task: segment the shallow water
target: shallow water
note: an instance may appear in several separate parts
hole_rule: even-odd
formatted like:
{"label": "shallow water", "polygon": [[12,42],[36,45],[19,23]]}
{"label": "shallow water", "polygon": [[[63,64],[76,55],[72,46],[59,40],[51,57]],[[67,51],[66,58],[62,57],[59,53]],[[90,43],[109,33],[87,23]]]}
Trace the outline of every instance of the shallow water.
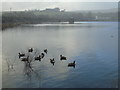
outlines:
{"label": "shallow water", "polygon": [[2,32],[0,32],[0,89],[2,89]]}
{"label": "shallow water", "polygon": [[[3,76],[2,87],[5,88],[117,88],[118,82],[118,27],[117,22],[86,22],[82,23],[82,22],[78,23],[78,22],[74,24],[38,24],[24,25],[17,27],[8,29],[2,32],[2,50],[3,48],[2,54],[3,60],[2,58],[3,64],[2,74]],[[18,57],[18,52],[22,52],[27,54],[28,55],[32,56],[39,55],[46,47],[48,50],[48,52],[44,59],[41,62],[37,61],[32,62],[32,66],[33,70],[32,72]],[[60,54],[67,56],[67,60],[66,61],[62,61],[58,58]],[[71,67],[67,67],[68,63],[72,62],[76,60],[76,64],[75,68]],[[29,47],[33,47],[35,52],[31,53],[27,53],[27,51]],[[55,63],[54,67],[50,62],[49,59],[54,57],[55,59]],[[11,67],[13,64],[13,70]],[[9,68],[8,66],[9,63]]]}

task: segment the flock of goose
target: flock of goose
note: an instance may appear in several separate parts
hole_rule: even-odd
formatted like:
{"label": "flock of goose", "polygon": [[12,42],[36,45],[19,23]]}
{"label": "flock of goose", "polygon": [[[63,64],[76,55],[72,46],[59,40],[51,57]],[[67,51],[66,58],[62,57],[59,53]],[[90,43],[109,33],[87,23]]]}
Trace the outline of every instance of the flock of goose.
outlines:
{"label": "flock of goose", "polygon": [[[47,55],[48,51],[47,49],[44,49],[43,53],[39,54],[39,55],[34,57],[34,61],[41,61],[41,59],[43,59],[46,53]],[[19,59],[22,59],[20,60],[26,62],[30,63],[29,56],[26,56],[25,53],[18,53]],[[75,65],[75,61],[71,62],[73,63],[68,63],[68,67],[75,67],[76,63]],[[67,60],[67,58],[65,56],[61,55],[60,56],[60,60],[62,61],[63,60]],[[50,58],[50,63],[54,65],[55,63],[55,62],[54,58]],[[28,51],[30,53],[32,53],[34,51],[33,48],[29,48]]]}

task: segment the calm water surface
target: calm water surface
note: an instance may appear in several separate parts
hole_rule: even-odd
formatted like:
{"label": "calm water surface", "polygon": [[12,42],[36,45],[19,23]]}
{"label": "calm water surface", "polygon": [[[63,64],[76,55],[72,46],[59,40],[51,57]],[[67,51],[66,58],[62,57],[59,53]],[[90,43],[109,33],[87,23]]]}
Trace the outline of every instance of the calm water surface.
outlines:
{"label": "calm water surface", "polygon": [[[2,50],[3,48],[2,55],[3,59],[2,60],[3,64],[1,65],[3,66],[2,73],[3,77],[2,86],[4,88],[117,88],[118,82],[118,27],[117,22],[86,22],[84,23],[80,22],[82,23],[70,24],[40,24],[24,25],[17,27],[8,29],[2,32]],[[22,52],[27,54],[31,56],[31,58],[36,55],[39,55],[46,48],[48,49],[48,53],[45,57],[41,62],[37,61],[32,62],[32,65],[33,71],[30,70],[30,68],[26,67],[24,63],[18,58],[18,52]],[[62,54],[66,56],[68,60],[64,61],[60,61],[59,59],[59,55]],[[76,64],[75,68],[71,67],[67,67],[68,63],[73,62],[75,59],[76,63]],[[54,66],[50,63],[49,59],[54,57],[56,62]],[[31,53],[27,53],[27,51],[29,47],[33,47],[35,52]],[[13,65],[13,68],[10,67]]]}

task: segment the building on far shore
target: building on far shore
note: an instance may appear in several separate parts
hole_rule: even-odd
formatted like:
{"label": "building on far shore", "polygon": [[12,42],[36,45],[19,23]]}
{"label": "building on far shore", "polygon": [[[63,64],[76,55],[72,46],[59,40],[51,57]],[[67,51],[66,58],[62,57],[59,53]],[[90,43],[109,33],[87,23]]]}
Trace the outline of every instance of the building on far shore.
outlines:
{"label": "building on far shore", "polygon": [[55,8],[47,8],[43,10],[37,9],[33,9],[31,10],[27,9],[24,11],[33,11],[40,12],[38,11],[43,12],[49,12],[47,13],[54,12],[65,12],[65,9],[61,9],[57,7]]}
{"label": "building on far shore", "polygon": [[61,12],[65,12],[65,9],[64,9],[62,10],[61,11]]}
{"label": "building on far shore", "polygon": [[43,10],[43,12],[60,12],[60,9],[59,8],[55,8],[51,9],[52,8],[45,8],[47,9]]}

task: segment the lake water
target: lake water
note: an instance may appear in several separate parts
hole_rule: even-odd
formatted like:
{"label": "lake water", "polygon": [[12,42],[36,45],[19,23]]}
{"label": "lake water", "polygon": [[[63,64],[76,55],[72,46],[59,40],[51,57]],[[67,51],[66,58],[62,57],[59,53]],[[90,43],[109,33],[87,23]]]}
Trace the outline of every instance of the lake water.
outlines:
{"label": "lake water", "polygon": [[[36,24],[24,25],[17,27],[7,29],[2,32],[2,76],[2,87],[5,88],[117,88],[118,86],[118,23],[116,22],[82,22],[78,23],[78,22],[74,24]],[[40,54],[47,47],[48,51],[48,52],[45,56],[42,61],[33,61],[31,66],[32,70],[23,62],[18,57],[18,53],[20,52],[25,53],[25,54],[30,56],[30,59],[31,58]],[[71,67],[68,67],[68,63],[75,61],[77,63],[76,64],[75,68]],[[53,66],[50,62],[49,58],[54,58],[55,60],[55,65]],[[67,57],[67,60],[63,60],[63,61],[60,60],[60,56],[61,54]],[[33,47],[34,51],[32,53],[28,53],[27,51],[29,47]]]}

